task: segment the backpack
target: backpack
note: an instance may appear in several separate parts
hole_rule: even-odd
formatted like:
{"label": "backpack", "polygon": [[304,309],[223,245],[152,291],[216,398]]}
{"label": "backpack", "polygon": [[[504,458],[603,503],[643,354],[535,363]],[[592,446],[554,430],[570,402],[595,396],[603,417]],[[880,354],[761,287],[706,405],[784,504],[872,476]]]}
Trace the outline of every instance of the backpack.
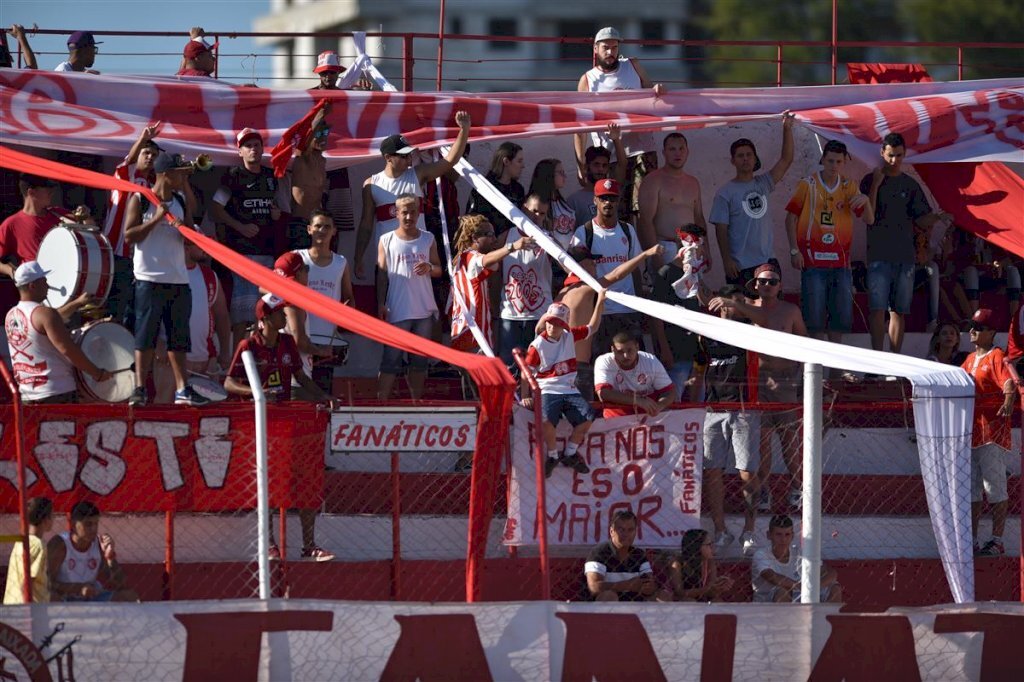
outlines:
{"label": "backpack", "polygon": [[[593,247],[594,231],[593,220],[591,219],[586,222],[584,226],[585,234],[585,243],[587,250],[593,253]],[[625,232],[627,243],[627,255],[632,252],[633,240],[633,231],[629,229],[630,224],[626,223],[619,223],[624,225],[623,231]]]}

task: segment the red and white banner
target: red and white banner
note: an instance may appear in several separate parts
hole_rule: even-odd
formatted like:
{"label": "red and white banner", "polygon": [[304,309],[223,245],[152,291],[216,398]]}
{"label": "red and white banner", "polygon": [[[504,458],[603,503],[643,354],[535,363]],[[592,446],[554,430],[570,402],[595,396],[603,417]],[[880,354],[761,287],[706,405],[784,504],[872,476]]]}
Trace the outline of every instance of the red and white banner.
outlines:
{"label": "red and white banner", "polygon": [[320,99],[329,99],[334,106],[328,120],[332,129],[326,154],[330,168],[379,159],[379,142],[387,135],[400,132],[415,145],[428,149],[452,142],[457,132],[453,112],[465,108],[473,118],[471,141],[559,135],[602,128],[616,120],[624,130],[696,128],[774,116],[788,108],[817,133],[846,142],[854,154],[875,162],[879,140],[888,132],[901,132],[908,142],[908,159],[911,163],[986,160],[1020,161],[1024,144],[1024,85],[1019,78],[981,81],[806,87],[682,90],[656,98],[651,91],[496,93],[421,93],[281,90],[230,85],[210,79],[116,76],[0,69],[0,135],[7,144],[123,157],[143,127],[156,120],[164,121],[160,144],[173,151],[211,154],[219,164],[237,162],[236,132],[246,126],[262,131],[268,149]]}
{"label": "red and white banner", "polygon": [[[46,682],[57,678],[58,662],[43,661],[61,651],[62,679],[101,680],[385,680],[680,680],[902,680],[949,681],[1024,679],[1024,662],[1016,648],[1024,622],[1024,605],[1011,603],[970,604],[923,609],[899,608],[872,614],[840,613],[837,606],[661,604],[602,605],[546,602],[430,605],[289,599],[264,602],[250,601],[6,606],[0,629],[0,659],[8,678]],[[63,625],[45,651],[38,646],[59,622]]]}
{"label": "red and white banner", "polygon": [[[638,516],[637,546],[677,548],[683,532],[700,526],[704,409],[666,410],[655,417],[640,418],[633,416],[595,420],[579,453],[591,468],[589,473],[581,474],[560,465],[546,481],[547,539],[550,545],[593,545],[606,540],[611,516],[620,509],[630,509]],[[506,545],[531,545],[538,543],[536,468],[534,456],[537,438],[532,411],[517,406],[513,411],[512,464],[507,520],[503,540]],[[557,432],[558,451],[563,451],[571,429],[564,419]]]}
{"label": "red and white banner", "polygon": [[[167,407],[133,408],[103,404],[32,407],[24,410],[24,442],[27,497],[44,496],[52,499],[57,510],[68,510],[81,499],[93,500],[103,512],[222,511],[254,509],[256,505],[254,414],[252,403],[222,403],[208,410]],[[294,403],[267,407],[270,458],[268,472],[271,507],[318,507],[322,496],[327,413],[308,403]],[[13,407],[2,404],[0,414],[0,512],[17,513],[17,469]]]}
{"label": "red and white banner", "polygon": [[476,442],[477,412],[474,408],[458,407],[400,408],[377,406],[362,408],[342,408],[333,412],[331,417],[330,448],[333,452],[458,452],[473,451]]}

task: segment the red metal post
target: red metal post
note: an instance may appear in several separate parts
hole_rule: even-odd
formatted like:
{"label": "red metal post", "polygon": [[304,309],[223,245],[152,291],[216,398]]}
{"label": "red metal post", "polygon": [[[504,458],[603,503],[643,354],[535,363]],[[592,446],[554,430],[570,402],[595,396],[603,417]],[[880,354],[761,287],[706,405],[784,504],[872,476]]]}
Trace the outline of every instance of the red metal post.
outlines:
{"label": "red metal post", "polygon": [[963,80],[963,47],[958,45],[957,50],[957,66],[958,80]]}
{"label": "red metal post", "polygon": [[401,561],[400,512],[400,499],[399,452],[391,452],[392,510],[392,550],[391,573],[391,597],[392,601],[399,601],[401,592],[400,587]]}
{"label": "red metal post", "polygon": [[219,36],[214,36],[214,43],[215,44],[214,51],[214,56],[215,58],[213,75],[214,79],[219,77]]}
{"label": "red metal post", "polygon": [[174,557],[174,510],[169,510],[165,512],[165,561],[164,574],[163,597],[164,601],[173,599]]}
{"label": "red metal post", "polygon": [[443,71],[444,45],[445,28],[446,0],[440,0],[439,17],[438,42],[437,70],[436,81],[436,91],[442,91]]}
{"label": "red metal post", "polygon": [[23,420],[23,407],[17,387],[5,363],[0,360],[0,373],[12,397],[14,411],[15,433],[15,444],[17,460],[17,472],[19,519],[19,534],[21,534],[23,570],[24,581],[22,586],[24,603],[31,603],[32,599],[31,584],[31,568],[29,546],[29,534],[27,514],[26,479],[25,474]]}
{"label": "red metal post", "polygon": [[403,55],[402,68],[403,90],[409,92],[414,91],[414,65],[415,61],[414,52],[414,40],[413,36],[408,34],[403,36]]}
{"label": "red metal post", "polygon": [[546,480],[545,471],[546,455],[543,438],[543,420],[539,386],[525,362],[522,352],[518,348],[513,350],[513,356],[520,369],[521,375],[525,377],[530,385],[533,397],[535,439],[536,445],[534,455],[537,497],[538,534],[539,556],[541,575],[541,599],[551,600],[551,582],[547,536],[546,493]]}
{"label": "red metal post", "polygon": [[832,0],[832,22],[831,45],[831,84],[834,85],[837,83],[837,72],[838,68],[837,53],[837,48],[838,24],[837,20],[838,14],[838,0]]}
{"label": "red metal post", "polygon": [[[279,510],[279,526],[280,544],[279,548],[280,556],[279,565],[281,580],[281,588],[280,596],[287,596],[288,592],[287,563],[287,508],[281,507]],[[271,587],[271,593],[274,593],[273,587]]]}
{"label": "red metal post", "polygon": [[783,45],[781,42],[777,44],[777,50],[776,61],[777,65],[776,84],[777,87],[782,87],[783,83],[782,71],[783,57]]}

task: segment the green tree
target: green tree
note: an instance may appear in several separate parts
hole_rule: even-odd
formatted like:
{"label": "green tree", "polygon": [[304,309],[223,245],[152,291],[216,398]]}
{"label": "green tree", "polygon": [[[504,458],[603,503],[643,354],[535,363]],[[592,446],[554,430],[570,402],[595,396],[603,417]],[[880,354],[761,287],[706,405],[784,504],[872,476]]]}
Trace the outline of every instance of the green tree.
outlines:
{"label": "green tree", "polygon": [[[1020,0],[988,0],[976,3],[966,3],[961,0],[902,0],[898,5],[903,20],[910,29],[909,39],[925,42],[984,42],[988,43],[1003,42],[1024,43],[1024,7]],[[1014,77],[1024,74],[1024,49],[1015,48],[964,48],[964,75],[965,79]],[[925,50],[932,65],[928,68],[936,78],[945,79],[956,79],[956,50],[949,48],[933,48]]]}

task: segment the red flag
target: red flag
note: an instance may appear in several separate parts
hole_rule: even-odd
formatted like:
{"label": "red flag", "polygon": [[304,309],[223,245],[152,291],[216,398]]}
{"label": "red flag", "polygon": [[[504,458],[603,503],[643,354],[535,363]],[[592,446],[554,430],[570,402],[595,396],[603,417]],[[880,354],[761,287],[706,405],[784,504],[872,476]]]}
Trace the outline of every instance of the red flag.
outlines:
{"label": "red flag", "polygon": [[292,157],[294,149],[305,150],[301,145],[307,138],[311,130],[313,120],[319,111],[326,106],[328,100],[320,100],[303,118],[286,130],[280,141],[271,151],[272,161],[275,177],[279,178],[283,177],[287,169],[288,163]]}

